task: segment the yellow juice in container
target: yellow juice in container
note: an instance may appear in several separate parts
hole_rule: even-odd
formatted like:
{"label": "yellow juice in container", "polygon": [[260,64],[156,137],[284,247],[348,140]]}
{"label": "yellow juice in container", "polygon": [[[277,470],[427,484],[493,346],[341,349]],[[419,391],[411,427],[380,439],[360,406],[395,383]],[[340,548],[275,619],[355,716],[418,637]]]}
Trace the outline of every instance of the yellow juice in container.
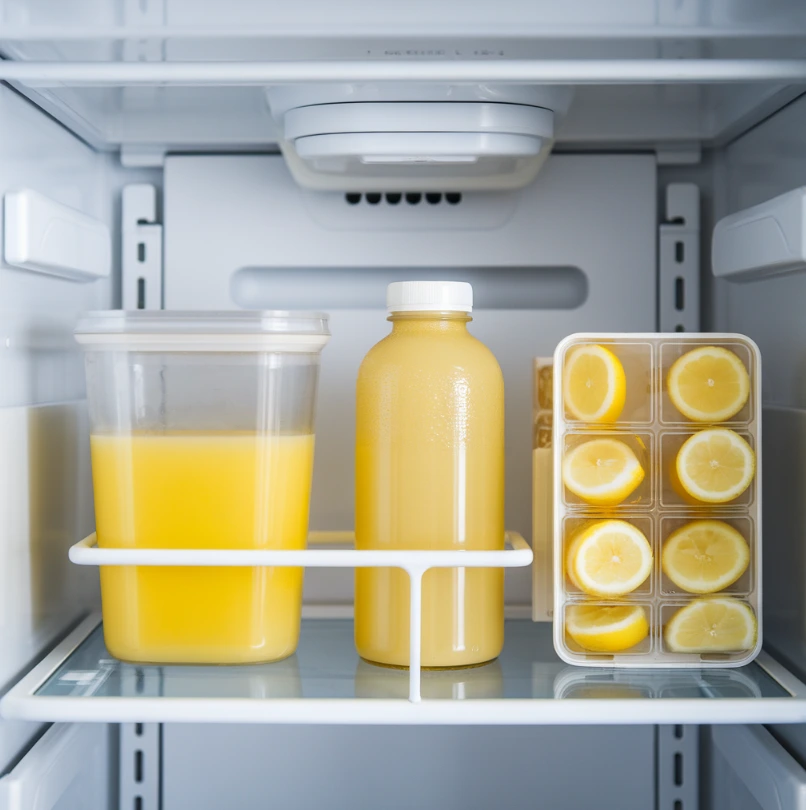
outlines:
{"label": "yellow juice in container", "polygon": [[[76,334],[85,345],[91,421],[91,450],[98,545],[103,548],[292,550],[305,548],[314,450],[313,418],[319,353],[328,337],[325,316],[305,313],[97,313],[86,317]],[[280,660],[295,652],[299,635],[303,571],[292,567],[103,566],[100,570],[105,641],[111,654],[126,661],[164,663],[247,663]]]}
{"label": "yellow juice in container", "polygon": [[[502,373],[492,353],[466,330],[473,296],[469,284],[452,282],[407,282],[390,285],[388,297],[393,332],[373,348],[362,362],[357,385],[356,493],[356,544],[359,549],[499,550],[504,548],[504,406]],[[496,658],[503,646],[503,569],[447,568],[427,571],[422,582],[422,665],[426,667],[472,666]],[[356,570],[355,637],[358,654],[372,662],[395,666],[409,665],[409,578],[399,569],[364,568]]]}
{"label": "yellow juice in container", "polygon": [[[94,435],[91,440],[98,541],[103,548],[276,549],[303,549],[306,541],[314,442],[313,435],[264,436],[238,433],[179,433],[124,436]],[[145,653],[157,661],[195,660],[204,663],[224,658],[233,663],[282,659],[294,652],[298,640],[303,572],[298,568],[189,567],[142,567],[105,567],[101,569],[102,598],[106,610],[105,637],[110,653],[123,660],[140,660]]]}

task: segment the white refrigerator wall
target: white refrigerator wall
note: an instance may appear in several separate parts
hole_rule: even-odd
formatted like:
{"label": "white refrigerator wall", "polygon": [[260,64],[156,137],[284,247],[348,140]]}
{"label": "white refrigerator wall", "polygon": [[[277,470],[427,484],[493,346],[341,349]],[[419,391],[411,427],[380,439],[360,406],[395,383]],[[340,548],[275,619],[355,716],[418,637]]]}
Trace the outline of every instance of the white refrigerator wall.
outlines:
{"label": "white refrigerator wall", "polygon": [[[165,307],[173,309],[248,306],[329,310],[333,337],[324,353],[317,410],[317,442],[311,521],[315,530],[353,527],[354,386],[359,364],[369,348],[386,334],[385,283],[422,276],[472,279],[478,306],[471,329],[500,359],[506,383],[507,453],[507,526],[529,537],[531,524],[532,362],[535,355],[549,355],[563,335],[576,330],[653,330],[656,326],[656,164],[650,155],[558,155],[549,159],[536,184],[520,192],[485,195],[464,194],[460,203],[388,201],[348,203],[343,194],[309,193],[295,186],[280,156],[169,157],[165,175]],[[339,806],[374,809],[383,793],[385,807],[489,807],[502,795],[512,808],[532,808],[537,795],[549,806],[573,810],[606,795],[614,807],[643,809],[653,801],[656,748],[653,728],[571,729],[440,729],[204,726],[192,728],[166,725],[163,736],[163,799],[166,810],[185,806],[214,807],[227,800],[242,808],[263,807],[267,774],[275,802],[303,807],[323,806],[338,784]],[[305,602],[352,604],[352,571],[307,570]],[[527,606],[531,597],[529,572],[511,571],[507,583],[508,604]],[[596,767],[594,780],[571,780],[562,767],[571,753]],[[631,780],[621,778],[624,756],[640,761]],[[302,781],[297,763],[304,762],[310,776]]]}
{"label": "white refrigerator wall", "polygon": [[358,810],[408,810],[412,808],[452,810],[490,810],[499,807],[509,810],[577,810],[596,807],[623,810],[648,810],[655,807],[655,727],[452,727],[176,726],[163,727],[163,810],[232,808],[255,810],[273,806],[313,810],[317,808],[347,808]]}
{"label": "white refrigerator wall", "polygon": [[[304,191],[294,184],[280,156],[169,157],[165,173],[165,307],[170,309],[281,308],[321,309],[331,313],[332,339],[323,354],[317,410],[316,453],[311,512],[312,529],[353,529],[355,384],[359,364],[370,347],[387,334],[385,283],[428,276],[472,280],[477,304],[470,330],[491,348],[502,367],[506,386],[507,528],[531,536],[533,357],[550,355],[561,338],[574,331],[652,331],[656,328],[657,256],[656,167],[651,155],[592,155],[551,156],[536,183],[519,192],[462,195],[461,201],[375,202],[349,203],[343,194]],[[352,604],[352,571],[307,570],[306,602]],[[507,601],[528,615],[531,583],[528,568],[507,571]]]}

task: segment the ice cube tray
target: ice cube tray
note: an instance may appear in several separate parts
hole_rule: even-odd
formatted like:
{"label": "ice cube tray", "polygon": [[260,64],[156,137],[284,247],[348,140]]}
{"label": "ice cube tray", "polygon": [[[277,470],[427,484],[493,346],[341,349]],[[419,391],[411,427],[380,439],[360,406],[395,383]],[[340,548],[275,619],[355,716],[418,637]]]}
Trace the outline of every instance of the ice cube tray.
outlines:
{"label": "ice cube tray", "polygon": [[[554,516],[554,645],[559,656],[568,664],[597,667],[737,667],[752,661],[762,648],[761,573],[761,358],[757,347],[749,338],[736,334],[574,334],[562,340],[554,355],[554,416],[553,420]],[[726,596],[746,602],[754,612],[759,626],[756,642],[752,649],[723,652],[680,653],[669,650],[664,638],[664,627],[677,610],[701,596],[686,592],[673,584],[662,571],[661,556],[664,544],[672,532],[690,521],[711,518],[728,523],[742,534],[750,547],[750,566],[736,582],[712,596]],[[629,521],[645,534],[653,551],[653,569],[646,581],[627,596],[603,599],[585,594],[566,577],[564,558],[569,539],[586,522],[613,518]],[[721,346],[735,353],[749,372],[751,388],[747,403],[739,413],[727,421],[706,423],[690,421],[675,408],[667,392],[667,374],[677,358],[699,346]],[[673,479],[674,460],[684,440],[694,433],[712,427],[726,427],[744,437],[756,453],[756,475],[744,494],[727,504],[708,504],[692,500]],[[563,484],[562,467],[566,452],[581,442],[604,436],[621,440],[633,449],[644,467],[644,480],[624,502],[614,506],[593,506],[574,495]],[[564,401],[564,373],[566,357],[571,348],[587,344],[604,346],[620,359],[626,378],[625,406],[617,420],[609,423],[580,422],[571,416]],[[567,607],[578,604],[641,605],[650,626],[648,637],[630,649],[619,652],[594,652],[581,648],[565,632]]]}

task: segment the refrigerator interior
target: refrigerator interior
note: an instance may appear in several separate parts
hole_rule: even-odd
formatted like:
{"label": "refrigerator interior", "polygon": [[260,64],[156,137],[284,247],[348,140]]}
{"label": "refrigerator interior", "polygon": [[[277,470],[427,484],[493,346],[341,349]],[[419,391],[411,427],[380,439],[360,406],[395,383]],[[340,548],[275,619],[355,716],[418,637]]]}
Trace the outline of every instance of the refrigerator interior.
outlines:
{"label": "refrigerator interior", "polygon": [[[742,282],[712,276],[711,237],[718,220],[806,185],[806,13],[799,3],[678,2],[462,3],[311,2],[302,6],[209,0],[0,0],[0,195],[5,195],[0,295],[0,694],[15,691],[28,714],[0,718],[0,809],[244,807],[490,807],[609,807],[668,810],[806,807],[806,692],[806,599],[803,595],[806,457],[806,389],[804,371],[806,273],[793,272]],[[736,331],[758,342],[764,362],[765,650],[770,666],[697,686],[696,703],[658,679],[624,681],[641,700],[613,700],[618,678],[600,684],[554,658],[547,621],[533,625],[529,569],[507,571],[507,612],[516,626],[499,667],[449,684],[453,706],[425,721],[414,719],[394,677],[383,685],[355,659],[350,640],[351,570],[310,569],[306,574],[304,648],[283,676],[295,699],[285,721],[273,714],[278,685],[260,672],[215,678],[190,671],[108,676],[102,656],[60,667],[75,638],[89,637],[100,605],[96,570],[68,563],[67,549],[94,529],[82,356],[71,335],[80,312],[113,307],[186,309],[273,308],[324,309],[333,315],[320,383],[311,530],[352,528],[354,383],[361,357],[387,332],[383,294],[388,281],[417,276],[471,280],[479,303],[471,329],[497,356],[506,380],[507,527],[531,539],[532,358],[549,355],[562,337],[574,331]],[[541,137],[531,184],[515,189],[512,173],[492,189],[472,174],[423,173],[420,186],[399,174],[361,175],[351,163],[333,173],[306,162],[283,117],[287,110],[348,102],[551,104],[554,133]],[[81,248],[72,264],[42,243],[38,268],[10,262],[9,194],[23,190],[41,195],[68,224],[54,242],[66,257],[73,238]],[[309,696],[355,700],[356,722],[314,707],[297,708]],[[400,696],[395,711],[369,698]],[[16,690],[34,667],[29,693]],[[226,714],[242,700],[241,716]]]}

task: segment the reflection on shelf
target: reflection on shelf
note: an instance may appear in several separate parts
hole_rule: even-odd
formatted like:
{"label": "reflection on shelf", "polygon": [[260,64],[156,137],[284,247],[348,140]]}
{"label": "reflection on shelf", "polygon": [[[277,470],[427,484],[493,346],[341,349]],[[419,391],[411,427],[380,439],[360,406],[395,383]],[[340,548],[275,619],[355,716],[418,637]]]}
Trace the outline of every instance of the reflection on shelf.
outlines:
{"label": "reflection on shelf", "polygon": [[[461,669],[423,670],[421,674],[421,694],[423,699],[443,699],[452,700],[475,699],[494,699],[504,697],[504,674],[500,659],[496,659],[481,666]],[[355,673],[355,698],[408,699],[408,670],[379,666],[359,658]]]}
{"label": "reflection on shelf", "polygon": [[[181,698],[207,700],[235,698],[275,699],[334,698],[407,699],[409,670],[378,666],[360,659],[354,650],[351,620],[306,619],[303,623],[298,652],[289,658],[272,664],[232,666],[133,665],[111,659],[104,645],[102,626],[97,627],[38,690],[39,696],[55,697]],[[788,697],[788,693],[759,666],[751,665],[740,669],[614,670],[573,667],[562,664],[553,651],[550,625],[512,619],[506,623],[506,643],[500,658],[481,667],[422,671],[422,699],[443,700],[648,698],[653,699],[703,698],[763,698]]]}
{"label": "reflection on shelf", "polygon": [[643,670],[587,670],[575,667],[567,667],[557,677],[554,684],[554,696],[559,699],[629,699],[634,698],[659,699],[714,698],[718,699],[780,697],[786,694],[772,679],[754,678],[737,669]]}

